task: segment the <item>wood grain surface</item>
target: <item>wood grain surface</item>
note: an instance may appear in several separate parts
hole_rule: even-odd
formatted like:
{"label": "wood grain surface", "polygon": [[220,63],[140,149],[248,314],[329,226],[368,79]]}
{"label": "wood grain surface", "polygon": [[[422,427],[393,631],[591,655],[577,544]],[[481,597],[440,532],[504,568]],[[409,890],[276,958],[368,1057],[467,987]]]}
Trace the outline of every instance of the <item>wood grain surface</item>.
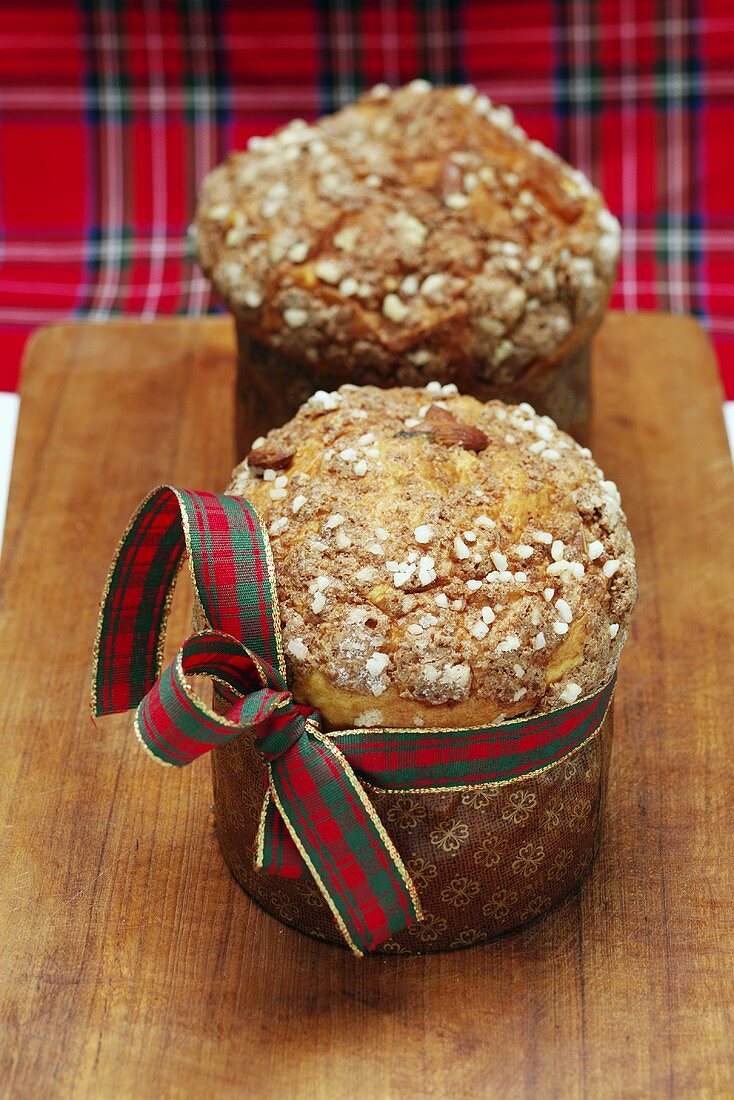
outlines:
{"label": "wood grain surface", "polygon": [[[608,814],[600,856],[585,886],[549,918],[519,934],[469,951],[437,956],[357,959],[286,929],[252,903],[229,876],[213,835],[209,770],[205,763],[179,770],[158,768],[138,750],[126,715],[93,723],[88,708],[89,670],[98,601],[113,548],[141,495],[160,482],[218,490],[232,466],[233,334],[226,319],[58,326],[37,333],[26,356],[18,443],[0,585],[0,732],[3,742],[0,794],[0,1088],[10,1097],[511,1097],[734,1096],[734,838],[732,834],[734,674],[734,481],[723,428],[717,378],[710,345],[693,320],[612,315],[596,343],[594,452],[620,488],[638,550],[641,598],[620,674]],[[173,621],[174,643],[187,626],[184,598]]]}

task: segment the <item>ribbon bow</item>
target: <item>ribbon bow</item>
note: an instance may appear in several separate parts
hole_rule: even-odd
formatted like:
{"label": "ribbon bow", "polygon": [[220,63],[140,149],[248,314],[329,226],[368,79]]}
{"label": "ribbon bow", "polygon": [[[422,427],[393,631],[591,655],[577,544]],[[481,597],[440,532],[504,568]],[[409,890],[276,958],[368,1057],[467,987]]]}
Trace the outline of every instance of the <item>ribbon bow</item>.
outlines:
{"label": "ribbon bow", "polygon": [[[144,500],[120,543],[103,597],[95,658],[92,703],[97,716],[137,707],[135,729],[144,747],[163,764],[183,765],[250,729],[268,774],[268,790],[263,808],[257,862],[264,869],[276,862],[280,872],[297,874],[299,856],[323,894],[347,943],[357,955],[373,948],[422,917],[418,895],[399,855],[347,760],[322,732],[319,713],[294,701],[287,687],[271,546],[252,506],[242,499],[161,487]],[[174,581],[183,556],[187,555],[194,586],[211,627],[188,638],[167,670],[159,678],[165,623]],[[229,705],[226,715],[215,714],[196,693],[189,677],[204,674],[214,679]],[[296,852],[290,851],[277,827],[284,824]]]}
{"label": "ribbon bow", "polygon": [[[452,789],[515,777],[547,765],[579,745],[600,726],[615,687],[613,678],[597,694],[551,714],[485,727],[457,730],[372,730],[323,732],[319,712],[295,701],[288,690],[273,560],[268,538],[253,506],[240,498],[161,487],[152,492],[135,513],[118,547],[102,599],[93,673],[92,704],[96,716],[136,708],[135,729],[141,744],[162,764],[182,765],[250,730],[268,776],[254,861],[261,870],[291,877],[312,875],[348,945],[358,956],[422,919],[419,895],[357,775],[382,788]],[[171,665],[161,674],[163,639],[173,584],[184,556],[188,559],[192,581],[209,626],[187,638]],[[190,677],[210,676],[227,707],[225,715],[216,713],[198,696]]]}

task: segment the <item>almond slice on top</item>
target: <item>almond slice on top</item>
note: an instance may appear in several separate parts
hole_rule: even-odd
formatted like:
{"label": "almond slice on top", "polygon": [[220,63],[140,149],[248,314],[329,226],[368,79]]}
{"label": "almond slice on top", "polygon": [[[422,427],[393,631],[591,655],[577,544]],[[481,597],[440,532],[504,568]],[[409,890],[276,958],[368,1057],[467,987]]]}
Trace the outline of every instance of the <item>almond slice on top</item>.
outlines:
{"label": "almond slice on top", "polygon": [[431,405],[427,411],[424,420],[426,428],[436,441],[448,446],[458,445],[467,450],[478,452],[484,450],[488,444],[488,440],[486,436],[481,430],[458,419],[450,412],[435,405]]}

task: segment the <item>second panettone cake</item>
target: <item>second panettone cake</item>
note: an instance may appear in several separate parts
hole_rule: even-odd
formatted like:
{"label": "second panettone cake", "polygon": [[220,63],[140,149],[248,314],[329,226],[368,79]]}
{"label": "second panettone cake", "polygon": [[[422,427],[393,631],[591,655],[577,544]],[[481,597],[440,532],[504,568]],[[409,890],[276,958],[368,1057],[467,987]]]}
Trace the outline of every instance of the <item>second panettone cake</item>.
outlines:
{"label": "second panettone cake", "polygon": [[248,447],[258,432],[289,419],[309,393],[346,383],[419,386],[434,377],[483,399],[528,400],[579,438],[587,428],[589,341],[605,311],[619,256],[619,224],[586,178],[522,130],[507,107],[495,105],[471,87],[433,89],[423,80],[392,91],[383,85],[311,126],[298,119],[266,138],[253,138],[247,151],[232,153],[204,182],[196,216],[196,253],[216,292],[236,316],[239,347],[239,444]]}

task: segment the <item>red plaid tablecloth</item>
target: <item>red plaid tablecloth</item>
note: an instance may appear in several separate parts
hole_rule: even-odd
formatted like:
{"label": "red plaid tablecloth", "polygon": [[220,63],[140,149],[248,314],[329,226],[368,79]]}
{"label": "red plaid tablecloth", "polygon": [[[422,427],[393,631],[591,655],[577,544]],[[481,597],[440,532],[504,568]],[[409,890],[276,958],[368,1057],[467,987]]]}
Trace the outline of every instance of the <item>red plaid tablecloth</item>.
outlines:
{"label": "red plaid tablecloth", "polygon": [[437,82],[472,82],[497,101],[510,103],[524,127],[591,176],[623,223],[623,255],[614,306],[692,312],[708,326],[716,342],[728,395],[734,397],[734,203],[730,192],[734,157],[734,8],[729,0],[522,0],[494,2],[436,0],[257,4],[199,0],[79,0],[75,2],[0,2],[0,389],[15,387],[22,345],[33,326],[64,318],[200,313],[212,307],[205,281],[193,262],[187,231],[201,177],[230,150],[296,116],[312,119],[339,106],[376,81],[402,83],[420,74]]}

